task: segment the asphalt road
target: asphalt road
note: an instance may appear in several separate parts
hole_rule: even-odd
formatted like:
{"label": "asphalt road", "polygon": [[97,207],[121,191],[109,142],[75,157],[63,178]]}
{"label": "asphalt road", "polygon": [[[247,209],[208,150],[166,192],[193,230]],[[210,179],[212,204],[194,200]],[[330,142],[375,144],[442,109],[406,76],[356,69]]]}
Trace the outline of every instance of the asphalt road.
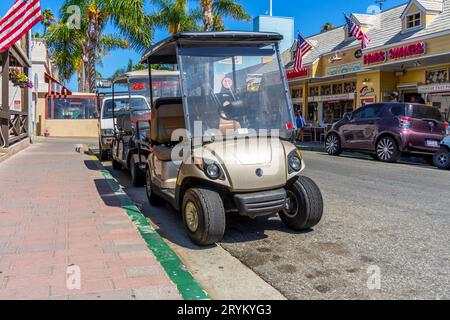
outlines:
{"label": "asphalt road", "polygon": [[[287,229],[277,217],[250,219],[233,215],[228,217],[226,234],[221,246],[285,296],[290,299],[450,299],[450,172],[440,171],[428,166],[408,164],[385,164],[371,160],[344,156],[337,158],[314,152],[304,152],[307,168],[303,173],[316,181],[323,193],[325,204],[324,219],[315,229],[304,233],[294,233]],[[198,251],[207,250],[191,245],[181,231],[182,226],[181,217],[169,207],[153,209],[145,202],[145,190],[133,188],[126,173],[111,171],[121,183],[132,199],[141,205],[151,221],[157,225],[161,234],[181,248]],[[209,252],[205,251],[201,258],[208,260]]]}

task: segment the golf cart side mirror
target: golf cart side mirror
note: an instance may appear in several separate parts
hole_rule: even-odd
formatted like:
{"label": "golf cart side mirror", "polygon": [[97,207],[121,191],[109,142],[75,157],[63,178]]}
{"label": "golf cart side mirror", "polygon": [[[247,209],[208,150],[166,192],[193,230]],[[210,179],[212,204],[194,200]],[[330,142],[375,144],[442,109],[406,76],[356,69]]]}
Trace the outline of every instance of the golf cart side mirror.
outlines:
{"label": "golf cart side mirror", "polygon": [[351,120],[352,118],[352,114],[350,113],[345,113],[344,115],[344,119]]}

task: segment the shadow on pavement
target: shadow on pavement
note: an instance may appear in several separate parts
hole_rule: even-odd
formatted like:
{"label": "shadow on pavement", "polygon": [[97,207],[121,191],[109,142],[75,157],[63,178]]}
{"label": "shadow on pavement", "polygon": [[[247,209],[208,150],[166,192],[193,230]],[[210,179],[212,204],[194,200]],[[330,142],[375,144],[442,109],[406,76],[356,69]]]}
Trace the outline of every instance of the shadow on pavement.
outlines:
{"label": "shadow on pavement", "polygon": [[[179,246],[194,250],[202,250],[209,247],[202,247],[194,245],[188,237],[182,219],[181,214],[168,204],[158,207],[154,207],[149,204],[146,195],[145,188],[137,188],[132,185],[129,173],[125,171],[114,170],[109,163],[103,163],[104,166],[119,183],[123,190],[134,203],[151,222],[161,237]],[[267,238],[266,232],[276,230],[284,233],[295,234],[304,234],[312,231],[300,232],[296,232],[287,228],[277,216],[252,219],[234,214],[228,214],[226,232],[222,242],[225,244],[257,241]],[[112,192],[106,180],[98,180],[95,185],[105,204],[109,206],[120,206],[120,204]],[[94,161],[85,161],[86,167],[92,170],[98,170]]]}

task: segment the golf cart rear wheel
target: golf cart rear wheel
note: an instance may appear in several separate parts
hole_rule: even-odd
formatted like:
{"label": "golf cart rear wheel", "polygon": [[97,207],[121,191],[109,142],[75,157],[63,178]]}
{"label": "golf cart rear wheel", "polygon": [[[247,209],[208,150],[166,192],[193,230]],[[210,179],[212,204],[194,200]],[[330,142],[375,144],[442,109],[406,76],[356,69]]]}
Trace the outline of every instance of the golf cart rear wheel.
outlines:
{"label": "golf cart rear wheel", "polygon": [[287,208],[279,213],[281,220],[290,228],[297,231],[307,230],[313,227],[319,223],[323,214],[323,198],[320,190],[314,181],[307,177],[302,177],[297,178],[294,182],[290,183],[286,188],[288,199],[287,204]]}
{"label": "golf cart rear wheel", "polygon": [[150,168],[147,168],[146,173],[146,193],[150,204],[155,207],[158,206],[162,205],[164,202],[164,200],[158,196],[153,192],[153,187],[152,183],[151,176]]}
{"label": "golf cart rear wheel", "polygon": [[193,188],[187,190],[184,196],[182,208],[183,220],[189,236],[192,241],[199,245],[210,245],[215,243],[221,241],[224,235],[226,222],[223,202],[220,196],[217,192],[211,190],[198,188]]}
{"label": "golf cart rear wheel", "polygon": [[444,149],[439,151],[434,155],[433,161],[434,159],[434,165],[438,168],[444,170],[449,170],[450,168],[450,151]]}
{"label": "golf cart rear wheel", "polygon": [[136,163],[134,157],[132,157],[130,161],[130,170],[132,182],[135,187],[141,187],[145,185],[146,179],[146,173],[140,167],[139,163]]}

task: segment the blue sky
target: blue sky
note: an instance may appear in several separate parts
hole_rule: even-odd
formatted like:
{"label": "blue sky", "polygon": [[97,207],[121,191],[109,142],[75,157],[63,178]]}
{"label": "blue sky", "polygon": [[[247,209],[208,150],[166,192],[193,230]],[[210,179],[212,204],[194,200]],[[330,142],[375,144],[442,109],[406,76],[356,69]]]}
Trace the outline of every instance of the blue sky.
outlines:
{"label": "blue sky", "polygon": [[[336,26],[344,24],[342,12],[351,13],[366,13],[369,6],[375,4],[375,0],[273,0],[273,11],[274,15],[283,16],[293,16],[295,19],[295,31],[300,30],[304,36],[309,36],[318,33],[322,25],[326,22],[330,22]],[[104,59],[104,66],[98,68],[104,77],[108,77],[117,69],[125,66],[130,58],[137,62],[140,56],[139,54],[130,50],[117,50],[111,52]],[[269,0],[238,0],[238,2],[244,5],[252,18],[269,12]],[[246,22],[226,21],[226,28],[236,30],[252,30],[252,22]],[[59,7],[62,0],[41,0],[42,9],[48,8],[52,9],[55,13],[59,12]],[[10,6],[13,4],[14,0],[1,0],[0,5],[0,15],[4,15]],[[387,0],[384,5],[384,9],[390,8],[407,2],[407,0]],[[154,42],[163,39],[166,35],[164,31],[156,32]],[[71,89],[76,90],[76,82],[74,78],[67,86]],[[42,25],[34,27],[34,31],[43,31]],[[147,0],[148,11],[152,10],[149,0]],[[190,0],[194,7],[198,1]],[[113,28],[109,26],[109,32],[114,32]]]}

